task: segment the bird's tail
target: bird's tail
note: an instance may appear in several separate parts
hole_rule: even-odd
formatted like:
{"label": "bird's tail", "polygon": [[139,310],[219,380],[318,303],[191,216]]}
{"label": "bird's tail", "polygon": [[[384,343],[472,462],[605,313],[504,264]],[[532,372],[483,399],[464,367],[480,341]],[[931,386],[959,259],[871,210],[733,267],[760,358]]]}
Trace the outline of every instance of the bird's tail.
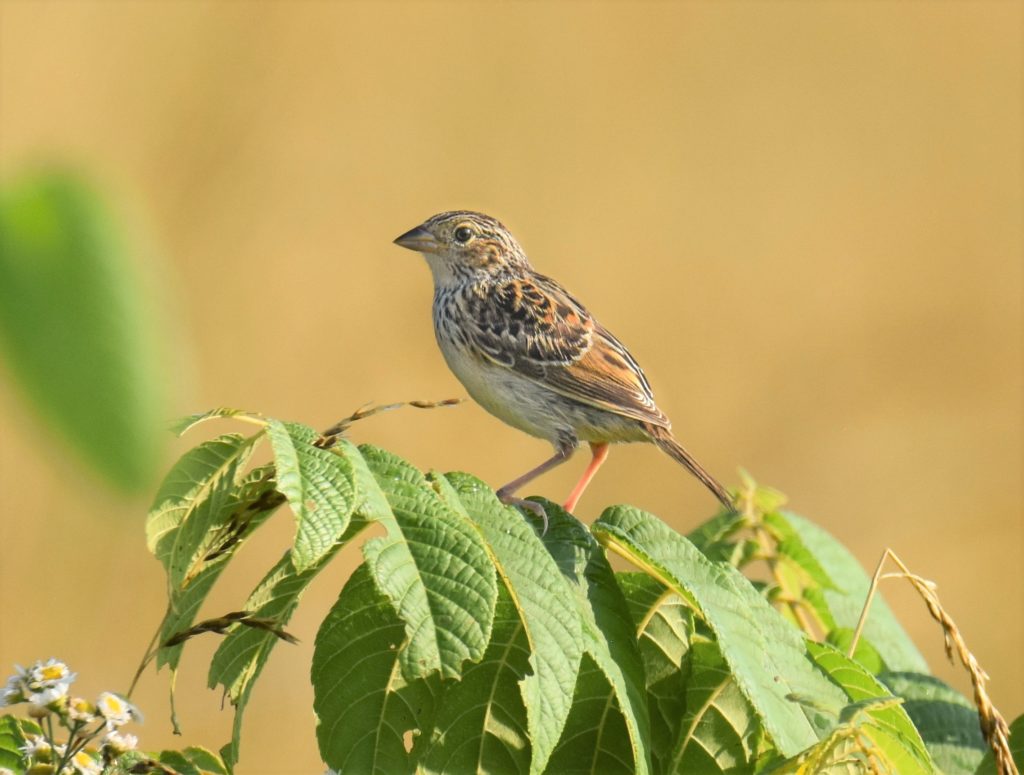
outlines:
{"label": "bird's tail", "polygon": [[646,429],[657,446],[686,468],[704,484],[727,509],[735,511],[735,505],[727,490],[709,473],[704,469],[686,449],[677,442],[670,431],[662,426],[648,425]]}

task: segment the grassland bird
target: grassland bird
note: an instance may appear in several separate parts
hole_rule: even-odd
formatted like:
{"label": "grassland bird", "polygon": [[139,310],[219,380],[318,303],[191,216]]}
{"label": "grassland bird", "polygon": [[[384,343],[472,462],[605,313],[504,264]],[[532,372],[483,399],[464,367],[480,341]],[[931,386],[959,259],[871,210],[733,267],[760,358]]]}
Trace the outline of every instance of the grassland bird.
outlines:
{"label": "grassland bird", "polygon": [[503,422],[554,445],[555,455],[496,491],[502,502],[522,506],[548,520],[540,505],[515,497],[518,490],[538,476],[567,461],[582,441],[590,443],[592,459],[566,501],[565,508],[570,513],[607,456],[610,442],[652,442],[693,473],[727,509],[733,506],[728,492],[673,437],[669,419],[656,405],[645,374],[623,344],[591,316],[585,307],[554,280],[536,272],[512,234],[495,218],[472,211],[451,211],[438,214],[394,240],[397,245],[423,254],[429,266],[434,282],[433,317],[436,339],[447,364],[475,401]]}

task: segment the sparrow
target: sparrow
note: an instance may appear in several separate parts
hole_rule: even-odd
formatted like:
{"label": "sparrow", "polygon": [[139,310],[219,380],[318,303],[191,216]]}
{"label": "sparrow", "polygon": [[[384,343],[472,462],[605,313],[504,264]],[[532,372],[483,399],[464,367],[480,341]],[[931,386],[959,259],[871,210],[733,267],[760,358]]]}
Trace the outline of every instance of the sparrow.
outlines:
{"label": "sparrow", "polygon": [[434,289],[432,312],[436,340],[448,366],[476,402],[506,424],[553,444],[555,455],[496,491],[501,502],[527,508],[548,522],[542,506],[515,496],[518,490],[542,474],[566,462],[583,440],[591,445],[592,459],[563,505],[572,513],[584,491],[607,457],[611,442],[652,442],[694,474],[728,510],[734,508],[729,492],[674,439],[668,417],[656,406],[646,375],[624,345],[595,319],[579,301],[554,280],[535,271],[515,238],[498,220],[476,211],[442,211],[395,239],[394,244],[423,254],[432,274]]}

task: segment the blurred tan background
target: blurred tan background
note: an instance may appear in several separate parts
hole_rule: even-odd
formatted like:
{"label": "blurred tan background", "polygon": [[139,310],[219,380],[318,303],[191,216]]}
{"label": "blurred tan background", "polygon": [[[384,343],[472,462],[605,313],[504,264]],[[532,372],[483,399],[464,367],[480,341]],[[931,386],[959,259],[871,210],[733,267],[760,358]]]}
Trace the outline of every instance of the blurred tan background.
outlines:
{"label": "blurred tan background", "polygon": [[[190,366],[175,366],[176,409],[182,413],[230,404],[324,427],[365,402],[463,395],[432,341],[429,274],[421,259],[389,241],[438,210],[473,207],[498,216],[514,231],[539,269],[560,279],[632,348],[682,439],[708,467],[733,484],[738,466],[789,494],[794,509],[822,523],[871,567],[887,545],[940,587],[941,595],[992,678],[992,695],[1010,718],[1024,712],[1024,521],[1022,517],[1022,6],[1018,2],[868,3],[568,3],[76,2],[0,4],[0,171],[6,178],[31,160],[69,159],[94,174],[165,258],[170,313]],[[80,673],[78,690],[123,689],[163,609],[163,576],[143,545],[144,501],[127,504],[108,495],[38,429],[8,386],[0,381],[0,531],[0,670],[56,654]],[[247,714],[241,772],[319,773],[307,675],[315,629],[357,558],[351,551],[315,583],[290,628],[303,644],[277,648]],[[353,437],[389,447],[423,467],[472,470],[497,486],[548,456],[546,447],[467,405],[453,410],[395,413],[357,425]],[[580,505],[586,519],[613,502],[633,502],[688,530],[715,506],[696,482],[651,447],[619,447]],[[184,740],[168,734],[165,676],[146,675],[137,698],[149,718],[139,731],[144,746],[224,743],[231,715],[205,687],[204,665],[216,644],[210,635],[186,652],[178,688]],[[232,609],[278,556],[292,529],[284,512],[242,554],[206,610]],[[965,690],[967,681],[945,664],[939,631],[912,593],[889,582],[884,591],[939,675]],[[583,455],[534,489],[561,499],[584,465]]]}

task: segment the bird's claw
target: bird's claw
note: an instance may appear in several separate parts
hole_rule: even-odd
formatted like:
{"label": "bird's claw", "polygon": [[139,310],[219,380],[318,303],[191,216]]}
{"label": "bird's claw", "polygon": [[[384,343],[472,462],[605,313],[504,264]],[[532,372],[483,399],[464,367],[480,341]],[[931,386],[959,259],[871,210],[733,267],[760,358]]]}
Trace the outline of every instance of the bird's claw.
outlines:
{"label": "bird's claw", "polygon": [[546,534],[549,524],[548,517],[543,506],[539,503],[509,495],[504,495],[499,492],[498,495],[500,501],[505,504],[520,507],[532,513],[533,515],[541,518],[543,522],[543,527],[541,533],[542,536]]}

